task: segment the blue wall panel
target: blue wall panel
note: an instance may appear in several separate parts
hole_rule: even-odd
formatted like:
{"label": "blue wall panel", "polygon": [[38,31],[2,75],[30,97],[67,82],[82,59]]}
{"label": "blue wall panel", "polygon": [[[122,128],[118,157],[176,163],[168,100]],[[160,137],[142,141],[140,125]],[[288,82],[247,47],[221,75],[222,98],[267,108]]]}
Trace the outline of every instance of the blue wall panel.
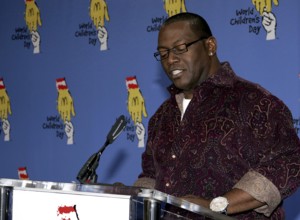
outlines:
{"label": "blue wall panel", "polygon": [[[36,8],[33,0],[21,1],[11,0],[3,3],[0,9],[0,58],[0,78],[10,101],[11,113],[6,116],[1,116],[0,139],[0,178],[18,178],[18,167],[26,167],[30,179],[39,180],[65,182],[76,181],[76,175],[86,160],[104,144],[107,133],[119,115],[125,115],[128,123],[124,131],[112,145],[107,148],[101,158],[97,172],[99,176],[99,182],[108,183],[119,181],[129,185],[134,182],[141,170],[141,154],[144,150],[144,146],[139,146],[136,129],[127,108],[128,94],[125,78],[135,76],[148,114],[142,117],[142,125],[146,130],[149,118],[168,95],[165,88],[170,84],[159,63],[154,59],[153,54],[156,48],[158,30],[163,21],[169,16],[164,7],[164,1],[160,0],[127,0],[121,1],[97,0],[107,6],[106,16],[102,22],[102,28],[99,32],[89,14],[90,2],[74,0],[56,1],[35,0]],[[277,5],[272,2],[271,14],[276,17],[276,32],[275,39],[266,39],[267,34],[262,24],[262,16],[253,5],[251,0],[245,1],[236,0],[226,1],[183,0],[186,10],[201,14],[207,19],[218,42],[218,55],[222,61],[229,61],[237,74],[252,81],[258,82],[285,102],[292,112],[298,134],[300,126],[300,5],[299,0],[283,1],[279,0]],[[66,91],[73,103],[75,115],[70,114],[69,123],[61,119],[57,107],[58,95],[64,91],[57,89],[57,79],[65,78]],[[297,219],[300,204],[299,191],[284,202],[287,212],[287,219]],[[37,26],[30,30],[30,26],[26,25],[26,10],[31,7]],[[37,21],[37,9],[40,13],[41,27]],[[39,51],[34,50],[34,46],[39,46]],[[102,33],[102,37],[98,37],[98,32]],[[106,12],[103,7],[100,12]]]}

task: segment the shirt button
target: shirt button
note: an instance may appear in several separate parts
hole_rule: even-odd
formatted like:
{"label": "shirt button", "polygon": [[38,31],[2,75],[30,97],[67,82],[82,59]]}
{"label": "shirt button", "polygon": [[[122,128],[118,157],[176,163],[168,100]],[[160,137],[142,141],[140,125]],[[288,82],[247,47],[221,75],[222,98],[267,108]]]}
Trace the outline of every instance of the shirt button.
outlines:
{"label": "shirt button", "polygon": [[171,185],[168,183],[166,183],[165,186],[168,187]]}
{"label": "shirt button", "polygon": [[173,154],[172,157],[174,160],[176,157],[176,155]]}

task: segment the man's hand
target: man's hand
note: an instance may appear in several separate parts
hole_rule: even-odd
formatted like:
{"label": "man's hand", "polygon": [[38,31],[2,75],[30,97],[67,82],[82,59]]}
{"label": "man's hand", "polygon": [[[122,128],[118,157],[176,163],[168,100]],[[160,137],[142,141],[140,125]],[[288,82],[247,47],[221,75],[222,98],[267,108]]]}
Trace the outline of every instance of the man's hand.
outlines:
{"label": "man's hand", "polygon": [[93,23],[97,29],[101,26],[102,28],[104,25],[104,20],[105,18],[108,22],[109,21],[109,17],[108,12],[107,5],[105,1],[106,0],[90,0],[90,16],[93,22]]}
{"label": "man's hand", "polygon": [[182,12],[186,12],[185,1],[186,0],[163,0],[164,2],[164,6],[165,10],[170,18],[172,16],[178,14]]}
{"label": "man's hand", "polygon": [[41,26],[42,24],[40,16],[40,12],[39,9],[36,4],[34,0],[26,0],[25,3],[26,7],[25,12],[25,18],[26,24],[31,34],[32,31],[37,31],[37,27],[38,25]]}
{"label": "man's hand", "polygon": [[256,9],[260,14],[260,15],[264,15],[263,14],[264,11],[269,12],[273,11],[272,10],[272,1],[273,3],[273,4],[277,6],[279,4],[278,0],[252,0],[252,2]]}

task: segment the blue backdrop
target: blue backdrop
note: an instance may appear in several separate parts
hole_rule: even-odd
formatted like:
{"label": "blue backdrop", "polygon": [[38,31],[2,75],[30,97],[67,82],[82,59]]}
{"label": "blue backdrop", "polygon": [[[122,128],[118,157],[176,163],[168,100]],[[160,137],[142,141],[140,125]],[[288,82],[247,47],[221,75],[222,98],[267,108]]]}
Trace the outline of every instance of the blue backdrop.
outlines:
{"label": "blue backdrop", "polygon": [[[180,11],[197,12],[207,19],[218,42],[218,55],[222,61],[229,61],[238,75],[260,84],[285,102],[293,113],[295,129],[300,132],[300,0],[281,1],[270,1],[272,5],[266,5],[267,13],[263,14],[264,0],[256,0],[262,4],[256,6],[252,1],[229,0],[181,0],[179,4],[161,0],[125,0],[121,1],[103,0],[91,0],[91,8],[90,1],[68,0],[61,1],[29,0],[21,1],[11,0],[3,2],[0,11],[0,58],[0,96],[4,102],[0,102],[0,146],[1,150],[0,171],[0,178],[18,178],[18,168],[26,167],[30,179],[47,181],[64,182],[76,181],[76,175],[86,160],[104,144],[108,132],[119,115],[125,115],[128,122],[124,131],[112,145],[107,148],[102,156],[97,170],[99,182],[108,183],[119,181],[129,185],[134,182],[141,170],[141,154],[144,150],[143,141],[147,141],[147,132],[142,139],[136,133],[136,129],[127,108],[128,94],[128,77],[134,77],[145,103],[146,113],[141,117],[142,126],[146,131],[149,118],[168,95],[164,87],[170,85],[159,64],[153,56],[157,43],[158,28],[167,17]],[[284,202],[287,212],[287,219],[300,219],[300,190]],[[262,22],[265,17],[271,18],[270,26],[265,26]],[[60,102],[69,103],[67,110]]]}

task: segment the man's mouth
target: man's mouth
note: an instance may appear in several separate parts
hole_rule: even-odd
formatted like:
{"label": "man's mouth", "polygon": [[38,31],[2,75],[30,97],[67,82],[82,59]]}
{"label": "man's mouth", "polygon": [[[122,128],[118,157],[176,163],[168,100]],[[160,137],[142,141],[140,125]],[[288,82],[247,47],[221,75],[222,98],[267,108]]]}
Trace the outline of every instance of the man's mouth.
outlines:
{"label": "man's mouth", "polygon": [[181,73],[182,73],[183,70],[172,70],[171,72],[171,76],[177,76]]}

